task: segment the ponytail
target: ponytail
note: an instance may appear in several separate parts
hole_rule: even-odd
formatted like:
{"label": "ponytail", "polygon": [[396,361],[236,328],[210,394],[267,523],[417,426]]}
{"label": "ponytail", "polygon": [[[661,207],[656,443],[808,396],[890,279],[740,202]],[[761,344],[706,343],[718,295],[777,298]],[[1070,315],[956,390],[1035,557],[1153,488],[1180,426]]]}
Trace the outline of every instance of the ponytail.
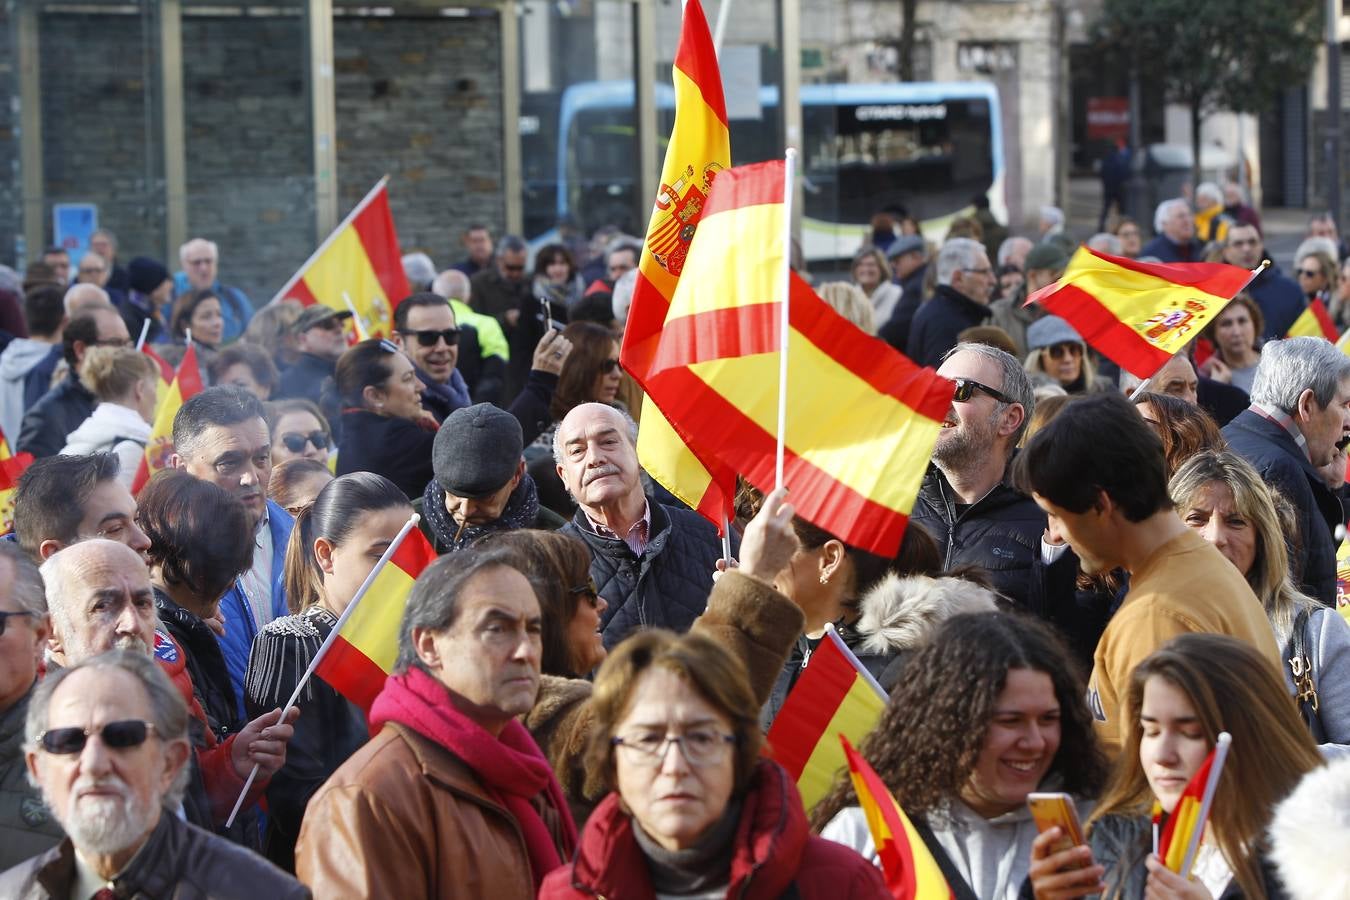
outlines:
{"label": "ponytail", "polygon": [[318,601],[322,582],[322,573],[313,552],[313,525],[312,504],[302,509],[295,517],[295,523],[288,542],[284,559],[283,582],[289,612],[296,615]]}

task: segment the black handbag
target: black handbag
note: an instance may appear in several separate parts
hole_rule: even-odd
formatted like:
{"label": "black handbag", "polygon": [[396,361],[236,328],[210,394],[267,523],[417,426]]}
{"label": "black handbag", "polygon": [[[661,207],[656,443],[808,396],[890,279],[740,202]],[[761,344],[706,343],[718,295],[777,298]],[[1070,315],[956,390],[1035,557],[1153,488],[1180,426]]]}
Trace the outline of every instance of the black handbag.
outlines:
{"label": "black handbag", "polygon": [[1327,742],[1326,732],[1320,720],[1318,695],[1312,672],[1311,660],[1307,647],[1306,632],[1311,610],[1305,607],[1297,613],[1284,652],[1284,662],[1291,672],[1300,714],[1316,742],[1320,744]]}

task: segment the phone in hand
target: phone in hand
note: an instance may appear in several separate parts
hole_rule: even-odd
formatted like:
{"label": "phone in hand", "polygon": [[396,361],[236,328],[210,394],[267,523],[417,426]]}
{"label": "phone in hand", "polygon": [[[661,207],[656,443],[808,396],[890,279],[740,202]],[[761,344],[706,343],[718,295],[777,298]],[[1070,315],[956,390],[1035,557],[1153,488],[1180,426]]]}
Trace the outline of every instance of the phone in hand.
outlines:
{"label": "phone in hand", "polygon": [[[1038,832],[1043,833],[1054,827],[1059,827],[1063,836],[1052,846],[1052,852],[1057,853],[1085,843],[1084,836],[1073,800],[1069,794],[1061,792],[1034,792],[1027,795],[1027,803]],[[1075,868],[1081,868],[1084,864],[1080,864]]]}

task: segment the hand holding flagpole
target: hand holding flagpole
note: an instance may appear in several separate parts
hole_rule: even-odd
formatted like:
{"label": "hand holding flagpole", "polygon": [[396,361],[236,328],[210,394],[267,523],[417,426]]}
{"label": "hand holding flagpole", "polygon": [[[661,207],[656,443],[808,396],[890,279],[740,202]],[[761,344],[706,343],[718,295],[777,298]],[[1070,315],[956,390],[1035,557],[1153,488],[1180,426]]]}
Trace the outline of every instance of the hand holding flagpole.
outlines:
{"label": "hand holding flagpole", "polygon": [[[355,611],[362,599],[409,533],[420,522],[420,516],[414,513],[400,530],[361,585],[350,603],[340,616],[300,679],[283,709],[280,721],[284,723],[306,684],[337,638],[343,626]],[[225,824],[226,829],[232,825],[259,771],[259,764],[255,763]]]}
{"label": "hand holding flagpole", "polygon": [[1211,766],[1202,797],[1201,805],[1196,821],[1196,825],[1190,837],[1181,869],[1178,874],[1184,878],[1188,878],[1204,833],[1217,787],[1231,743],[1231,735],[1227,732],[1221,732],[1217,738],[1213,762]]}
{"label": "hand holding flagpole", "polygon": [[783,215],[783,264],[781,294],[781,312],[779,322],[779,352],[780,356],[777,422],[777,439],[775,463],[775,489],[783,489],[784,483],[785,430],[786,426],[788,374],[788,352],[790,332],[790,312],[792,241],[792,212],[797,151],[790,147],[785,153]]}

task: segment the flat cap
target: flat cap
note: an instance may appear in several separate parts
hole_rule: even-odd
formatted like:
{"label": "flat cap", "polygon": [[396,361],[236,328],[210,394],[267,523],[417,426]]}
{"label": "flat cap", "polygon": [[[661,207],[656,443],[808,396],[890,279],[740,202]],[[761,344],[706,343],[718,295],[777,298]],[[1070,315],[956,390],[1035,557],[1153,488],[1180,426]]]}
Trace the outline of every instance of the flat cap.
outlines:
{"label": "flat cap", "polygon": [[523,452],[523,436],[520,424],[513,415],[489,403],[482,403],[456,410],[448,416],[436,434],[432,454],[434,477],[441,488],[455,496],[474,499],[490,495],[501,489],[517,471]]}

